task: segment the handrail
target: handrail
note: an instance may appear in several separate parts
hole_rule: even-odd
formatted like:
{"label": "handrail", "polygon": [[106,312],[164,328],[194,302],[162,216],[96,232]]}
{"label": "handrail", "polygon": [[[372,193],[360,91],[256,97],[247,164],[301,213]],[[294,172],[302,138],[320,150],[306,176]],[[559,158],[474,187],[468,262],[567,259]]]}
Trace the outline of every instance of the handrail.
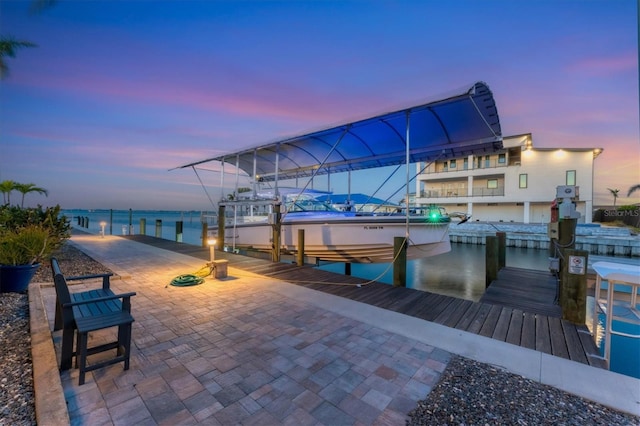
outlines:
{"label": "handrail", "polygon": [[[596,280],[594,297],[593,326],[592,332],[596,340],[598,320],[597,310],[599,307],[605,316],[605,347],[604,358],[609,365],[611,356],[611,335],[618,335],[630,338],[640,338],[640,334],[631,334],[613,330],[613,320],[640,325],[640,313],[637,302],[637,294],[640,287],[640,266],[621,264],[610,262],[596,262],[592,266],[596,274]],[[631,286],[629,302],[614,297],[621,294],[615,290],[616,285]],[[607,296],[606,301],[601,299],[600,294],[603,280],[607,280]],[[613,312],[616,307],[625,312],[625,316]]]}

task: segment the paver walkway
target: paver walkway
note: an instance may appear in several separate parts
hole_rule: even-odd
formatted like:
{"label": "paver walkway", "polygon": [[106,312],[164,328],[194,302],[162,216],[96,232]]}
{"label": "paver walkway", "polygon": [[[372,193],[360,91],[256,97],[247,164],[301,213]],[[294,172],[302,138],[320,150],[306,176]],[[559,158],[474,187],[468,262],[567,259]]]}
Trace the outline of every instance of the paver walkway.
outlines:
{"label": "paver walkway", "polygon": [[[125,371],[117,364],[87,374],[87,383],[79,387],[77,369],[62,373],[62,383],[72,425],[134,424],[260,424],[331,425],[354,424],[404,424],[408,412],[427,395],[454,354],[492,365],[625,412],[637,413],[640,396],[640,380],[424,320],[230,267],[228,280],[208,279],[204,284],[192,287],[167,286],[173,277],[198,270],[205,262],[200,259],[114,236],[74,235],[71,242],[122,277],[112,283],[115,291],[137,291],[132,303],[134,322],[131,370]],[[54,316],[55,290],[45,286],[41,290],[50,323]],[[92,342],[99,343],[107,338],[97,333]],[[53,336],[59,353],[60,331]],[[87,285],[72,288],[80,292]]]}
{"label": "paver walkway", "polygon": [[[113,281],[114,292],[137,291],[131,305],[135,320],[133,332],[131,368],[124,372],[120,363],[89,373],[86,385],[78,386],[77,368],[61,374],[72,424],[260,424],[329,424],[403,424],[409,411],[428,394],[451,357],[450,353],[428,344],[316,306],[299,299],[283,296],[282,286],[293,286],[231,268],[226,280],[207,279],[204,284],[191,287],[166,286],[173,277],[198,270],[204,263],[200,260],[115,237],[74,236],[72,242],[124,278]],[[42,288],[49,318],[53,318],[54,289]],[[96,333],[94,344],[110,335]],[[60,335],[53,333],[58,352]],[[71,291],[81,291],[81,285]]]}

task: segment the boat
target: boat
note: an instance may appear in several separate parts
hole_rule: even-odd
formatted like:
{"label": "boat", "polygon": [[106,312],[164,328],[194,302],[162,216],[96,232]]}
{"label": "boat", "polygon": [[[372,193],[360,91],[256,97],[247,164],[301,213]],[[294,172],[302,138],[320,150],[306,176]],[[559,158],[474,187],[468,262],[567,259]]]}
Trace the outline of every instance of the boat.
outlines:
{"label": "boat", "polygon": [[[280,222],[280,251],[289,254],[296,254],[299,249],[298,232],[304,229],[304,252],[306,256],[321,260],[350,263],[388,263],[394,260],[394,238],[408,236],[407,260],[447,253],[451,250],[448,228],[451,220],[442,207],[432,206],[411,209],[409,214],[401,210],[394,213],[371,213],[336,209],[328,203],[317,201],[315,194],[290,192],[281,195],[280,199],[240,200],[223,203],[228,210],[225,222],[224,245],[232,250],[250,250],[271,252],[274,242],[273,226]],[[220,233],[217,225],[209,227],[209,232],[213,238],[219,238]]]}
{"label": "boat", "polygon": [[[193,170],[212,205],[216,205],[200,173],[213,173],[220,183],[209,180],[208,185],[220,191],[218,224],[209,230],[218,236],[218,248],[271,251],[273,260],[279,260],[280,249],[294,254],[298,249],[298,231],[304,230],[304,254],[321,259],[355,263],[392,262],[396,237],[407,237],[407,259],[438,255],[450,250],[448,231],[451,218],[438,206],[410,206],[410,188],[412,169],[418,170],[422,164],[464,156],[485,155],[503,148],[500,124],[493,94],[485,83],[477,82],[445,96],[358,119],[350,120],[342,124],[195,161],[175,168]],[[327,189],[332,174],[348,173],[348,194],[350,194],[351,173],[384,167],[396,167],[393,175],[404,164],[406,171],[405,194],[406,208],[393,212],[363,212],[346,205],[337,210],[301,190],[292,198],[283,193],[278,186],[294,181],[297,188],[300,180],[307,181],[304,190],[320,176],[327,176]],[[225,174],[235,174],[235,191],[228,195]],[[270,185],[273,195],[262,199],[258,194],[263,185]],[[251,187],[240,188],[239,182],[241,178]],[[456,217],[463,223],[471,216],[464,215]],[[389,181],[390,175],[381,186]]]}

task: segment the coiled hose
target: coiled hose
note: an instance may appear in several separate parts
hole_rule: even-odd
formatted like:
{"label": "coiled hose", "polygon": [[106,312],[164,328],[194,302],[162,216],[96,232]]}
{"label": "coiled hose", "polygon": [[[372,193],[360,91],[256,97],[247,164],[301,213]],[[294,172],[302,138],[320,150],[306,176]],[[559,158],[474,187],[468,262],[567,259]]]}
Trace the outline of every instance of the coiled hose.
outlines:
{"label": "coiled hose", "polygon": [[199,285],[205,281],[204,277],[208,276],[211,272],[210,266],[204,266],[199,270],[192,274],[188,274],[180,275],[172,279],[170,285],[179,287],[183,287]]}

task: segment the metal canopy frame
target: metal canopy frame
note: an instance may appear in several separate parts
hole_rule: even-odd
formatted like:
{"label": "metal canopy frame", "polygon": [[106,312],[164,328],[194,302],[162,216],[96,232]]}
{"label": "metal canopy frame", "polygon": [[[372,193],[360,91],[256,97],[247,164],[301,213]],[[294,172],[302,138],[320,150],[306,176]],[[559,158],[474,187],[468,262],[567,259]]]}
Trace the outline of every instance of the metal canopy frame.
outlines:
{"label": "metal canopy frame", "polygon": [[182,168],[194,167],[210,162],[228,163],[243,171],[256,182],[265,182],[300,178],[402,164],[480,154],[502,149],[502,136],[498,114],[492,92],[484,82],[477,82],[461,93],[442,99],[406,108],[310,133],[280,140],[255,147],[206,159],[177,167]]}

